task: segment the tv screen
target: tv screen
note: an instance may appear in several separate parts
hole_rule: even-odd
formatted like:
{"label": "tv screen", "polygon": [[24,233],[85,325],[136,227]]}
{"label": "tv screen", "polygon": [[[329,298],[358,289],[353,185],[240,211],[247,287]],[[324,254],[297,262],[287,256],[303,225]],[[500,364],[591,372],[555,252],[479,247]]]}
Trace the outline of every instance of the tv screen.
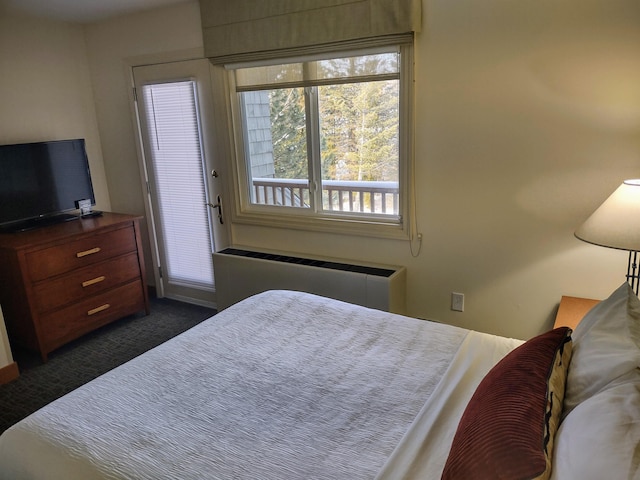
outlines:
{"label": "tv screen", "polygon": [[0,227],[4,230],[21,230],[35,227],[42,224],[69,219],[76,217],[63,213],[77,209],[77,200],[90,199],[93,206],[95,201],[84,139],[76,139],[0,146]]}

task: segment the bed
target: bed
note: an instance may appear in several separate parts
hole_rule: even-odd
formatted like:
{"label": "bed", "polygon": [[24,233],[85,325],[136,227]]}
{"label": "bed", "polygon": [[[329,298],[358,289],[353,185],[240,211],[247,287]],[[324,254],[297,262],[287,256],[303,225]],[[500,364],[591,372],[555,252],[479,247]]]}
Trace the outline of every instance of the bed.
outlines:
{"label": "bed", "polygon": [[378,311],[300,292],[270,290],[232,306],[190,330],[64,396],[15,425],[0,436],[0,479],[280,479],[342,479],[589,478],[639,478],[639,416],[638,348],[640,301],[624,285],[592,309],[574,331],[561,326],[525,342]]}

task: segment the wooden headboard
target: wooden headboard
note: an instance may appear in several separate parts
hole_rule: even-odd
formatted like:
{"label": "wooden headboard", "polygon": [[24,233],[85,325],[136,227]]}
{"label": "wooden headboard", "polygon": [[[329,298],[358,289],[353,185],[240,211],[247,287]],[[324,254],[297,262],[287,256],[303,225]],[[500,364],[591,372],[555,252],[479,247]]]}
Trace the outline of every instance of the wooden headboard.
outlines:
{"label": "wooden headboard", "polygon": [[562,296],[556,316],[554,327],[567,326],[573,329],[577,326],[584,316],[599,300],[568,296]]}

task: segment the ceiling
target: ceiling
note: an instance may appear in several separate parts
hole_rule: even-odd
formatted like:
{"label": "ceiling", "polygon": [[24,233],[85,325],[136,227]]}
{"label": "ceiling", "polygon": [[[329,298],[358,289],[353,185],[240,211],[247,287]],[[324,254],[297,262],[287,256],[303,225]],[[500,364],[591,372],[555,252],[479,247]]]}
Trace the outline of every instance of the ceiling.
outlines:
{"label": "ceiling", "polygon": [[9,10],[18,11],[63,21],[78,23],[91,23],[118,16],[169,5],[188,2],[194,0],[0,0],[0,10],[4,7]]}

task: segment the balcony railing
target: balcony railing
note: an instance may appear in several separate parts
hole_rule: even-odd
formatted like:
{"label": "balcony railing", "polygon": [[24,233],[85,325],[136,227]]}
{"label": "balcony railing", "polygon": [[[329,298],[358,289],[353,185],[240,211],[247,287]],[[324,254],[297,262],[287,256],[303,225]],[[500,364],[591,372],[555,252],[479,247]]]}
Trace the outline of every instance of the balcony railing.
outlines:
{"label": "balcony railing", "polygon": [[[375,181],[353,181],[323,180],[322,200],[324,210],[333,211],[355,212],[397,215],[399,211],[399,188],[397,182]],[[301,179],[260,178],[253,178],[253,204],[301,207],[309,207],[310,201],[309,181]]]}

